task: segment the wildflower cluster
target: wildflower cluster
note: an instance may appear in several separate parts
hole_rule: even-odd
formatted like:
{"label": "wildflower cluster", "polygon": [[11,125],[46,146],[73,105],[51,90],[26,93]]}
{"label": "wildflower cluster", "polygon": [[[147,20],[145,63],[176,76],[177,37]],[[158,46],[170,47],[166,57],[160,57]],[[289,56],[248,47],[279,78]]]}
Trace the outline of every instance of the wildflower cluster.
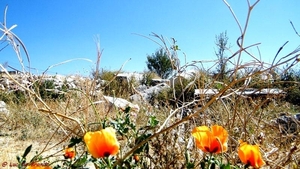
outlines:
{"label": "wildflower cluster", "polygon": [[[192,132],[192,135],[195,139],[196,145],[199,149],[203,151],[203,152],[210,153],[210,156],[208,162],[208,168],[212,168],[218,163],[221,168],[225,168],[225,166],[229,166],[230,165],[225,165],[215,160],[215,159],[212,154],[219,154],[224,152],[227,151],[228,147],[227,143],[228,141],[228,133],[222,126],[214,125],[210,128],[206,126],[195,127]],[[238,149],[238,154],[241,161],[246,165],[245,167],[251,166],[255,168],[258,168],[264,165],[265,163],[262,158],[258,145],[250,145],[240,140],[240,145]],[[206,164],[205,165],[205,161],[201,164],[202,168],[205,168]]]}

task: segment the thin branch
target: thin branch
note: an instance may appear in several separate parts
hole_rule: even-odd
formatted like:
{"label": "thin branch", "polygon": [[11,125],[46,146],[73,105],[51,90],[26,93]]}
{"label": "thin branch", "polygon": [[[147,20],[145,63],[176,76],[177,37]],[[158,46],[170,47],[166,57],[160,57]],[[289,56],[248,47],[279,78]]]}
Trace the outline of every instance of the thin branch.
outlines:
{"label": "thin branch", "polygon": [[[299,45],[296,49],[287,55],[281,58],[277,63],[278,63],[282,60],[290,56],[299,52],[300,51],[300,47]],[[291,60],[293,59],[288,59]],[[284,62],[286,62],[285,60]],[[294,57],[293,56],[293,58],[294,58]],[[273,65],[272,64],[272,66],[273,66]]]}
{"label": "thin branch", "polygon": [[44,74],[49,70],[54,67],[59,66],[63,64],[77,60],[84,60],[89,62],[93,62],[89,59],[83,58],[74,58],[76,59],[72,59],[61,62],[50,66],[41,74]]}
{"label": "thin branch", "polygon": [[231,12],[234,18],[237,23],[241,33],[242,33],[242,28],[233,10],[229,4],[226,0],[223,0],[223,1],[229,9]]}
{"label": "thin branch", "polygon": [[156,41],[151,38],[150,38],[147,36],[135,33],[132,33],[132,34],[143,37],[152,41],[157,44],[162,48],[163,48],[163,45],[162,45]]}
{"label": "thin branch", "polygon": [[294,26],[291,20],[290,23],[292,26],[296,34],[300,37],[300,36]]}
{"label": "thin branch", "polygon": [[283,48],[289,41],[286,42],[280,47],[275,56],[273,60],[271,65],[273,65],[278,55]]}
{"label": "thin branch", "polygon": [[8,8],[8,4],[5,8],[4,12],[4,16],[3,23],[4,27],[6,27],[6,17]]}

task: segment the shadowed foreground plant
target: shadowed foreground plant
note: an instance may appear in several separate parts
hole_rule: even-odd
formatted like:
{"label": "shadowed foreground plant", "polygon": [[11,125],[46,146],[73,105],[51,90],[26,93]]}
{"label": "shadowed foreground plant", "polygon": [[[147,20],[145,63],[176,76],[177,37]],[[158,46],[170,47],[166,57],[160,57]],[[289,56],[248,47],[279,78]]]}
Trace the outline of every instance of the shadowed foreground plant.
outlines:
{"label": "shadowed foreground plant", "polygon": [[241,161],[245,164],[246,164],[246,168],[247,166],[251,166],[257,168],[258,168],[264,165],[265,163],[262,158],[258,145],[252,145],[245,143],[247,142],[240,141],[240,146],[238,150],[238,154]]}
{"label": "shadowed foreground plant", "polygon": [[119,144],[116,137],[115,131],[113,128],[109,127],[99,131],[93,132],[87,132],[84,137],[84,141],[90,153],[94,158],[98,158],[107,157],[111,155],[115,155],[118,153],[119,149]]}

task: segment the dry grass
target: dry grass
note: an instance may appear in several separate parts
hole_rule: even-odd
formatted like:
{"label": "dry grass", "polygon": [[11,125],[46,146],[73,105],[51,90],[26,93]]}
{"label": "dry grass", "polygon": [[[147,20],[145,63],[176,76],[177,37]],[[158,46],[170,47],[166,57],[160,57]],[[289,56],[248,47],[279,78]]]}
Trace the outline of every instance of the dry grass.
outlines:
{"label": "dry grass", "polygon": [[[291,168],[300,165],[300,141],[299,132],[288,134],[284,133],[271,121],[282,113],[292,114],[296,112],[292,106],[281,99],[269,96],[254,99],[236,94],[237,91],[242,91],[246,89],[266,82],[255,78],[264,73],[272,72],[283,65],[288,65],[286,71],[298,63],[300,48],[296,49],[275,62],[277,55],[272,64],[266,65],[247,50],[260,44],[255,44],[244,46],[244,36],[246,32],[251,11],[259,1],[251,5],[248,0],[248,16],[244,27],[236,20],[242,35],[237,40],[239,49],[224,61],[234,69],[229,73],[227,81],[217,81],[217,77],[203,80],[203,73],[200,79],[193,79],[189,85],[182,88],[182,93],[193,86],[211,88],[215,86],[220,86],[220,92],[208,100],[194,101],[189,100],[176,106],[166,105],[162,107],[158,107],[144,103],[140,103],[141,108],[134,120],[137,129],[143,128],[138,132],[149,132],[149,135],[138,142],[135,142],[139,133],[129,133],[130,137],[118,137],[122,145],[122,150],[117,156],[118,161],[115,165],[120,164],[130,158],[140,148],[147,145],[143,150],[138,153],[141,159],[133,164],[138,168],[186,168],[188,163],[193,163],[198,169],[201,161],[205,158],[205,154],[196,148],[190,133],[193,128],[200,125],[209,125],[217,124],[222,126],[229,132],[229,149],[223,155],[224,160],[236,166],[243,167],[237,154],[238,141],[242,139],[252,144],[259,144],[266,164],[265,168]],[[66,95],[66,99],[53,101],[43,100],[35,90],[20,83],[6,72],[9,78],[26,91],[26,102],[19,104],[9,103],[10,115],[2,119],[0,143],[1,159],[0,163],[6,161],[15,163],[15,155],[21,155],[29,143],[33,145],[33,149],[45,157],[52,157],[44,160],[50,160],[54,157],[61,158],[63,148],[67,145],[71,137],[83,138],[84,132],[101,128],[104,122],[113,119],[124,119],[124,113],[111,108],[105,104],[91,104],[102,99],[102,93],[91,95],[95,90],[96,79],[82,81],[78,90],[71,90]],[[195,61],[181,66],[178,58],[176,44],[168,45],[163,37],[156,34],[152,35],[159,40],[158,44],[166,50],[172,61],[175,75],[185,70],[189,67],[196,67],[202,72],[209,72],[213,67],[205,70],[203,65],[204,61]],[[25,46],[20,39],[16,36],[3,24],[2,32],[6,34],[7,40],[13,44],[21,44],[27,55]],[[148,126],[150,117],[156,117],[159,121],[158,126]],[[191,108],[191,114],[181,117],[179,112],[187,107]],[[254,60],[245,64],[241,62],[242,55],[248,55]],[[100,46],[98,49],[97,64],[101,57]],[[228,3],[224,1],[229,8],[235,19],[237,18]],[[80,144],[78,149],[83,150],[85,145]],[[248,67],[256,67],[257,69],[249,71]],[[19,48],[15,48],[16,54],[20,53]],[[0,64],[2,71],[7,70]],[[218,65],[218,61],[213,61],[214,65]],[[251,83],[244,83],[247,79]],[[270,88],[274,84],[268,84]],[[178,100],[174,96],[173,100]],[[31,158],[35,154],[30,154]]]}
{"label": "dry grass", "polygon": [[[285,167],[290,166],[300,158],[300,142],[299,135],[295,134],[287,135],[280,132],[279,128],[271,123],[271,120],[278,116],[283,112],[292,112],[290,105],[279,100],[275,100],[263,108],[257,106],[264,102],[264,98],[250,101],[247,99],[237,98],[226,102],[216,101],[212,104],[203,112],[197,112],[187,121],[180,123],[177,127],[173,127],[169,130],[157,135],[151,139],[149,143],[150,147],[149,152],[141,154],[148,167],[159,168],[167,168],[173,166],[173,168],[184,168],[186,165],[186,152],[190,154],[191,160],[197,165],[206,156],[195,148],[190,133],[193,127],[203,125],[210,125],[217,124],[223,126],[228,130],[230,136],[229,143],[229,150],[224,155],[231,164],[240,164],[237,154],[238,139],[246,140],[250,143],[259,144],[261,148],[264,158],[268,166],[274,167],[279,166]],[[75,134],[64,133],[64,130],[57,129],[57,125],[46,114],[29,111],[35,108],[31,105],[22,106],[15,107],[11,113],[1,131],[1,151],[6,153],[1,153],[1,159],[15,163],[16,161],[15,155],[21,155],[27,146],[33,143],[33,150],[40,153],[51,137],[48,148],[62,141],[62,143],[41,154],[45,156],[56,154],[57,158],[63,154],[62,150],[68,143],[70,136]],[[57,103],[58,102],[47,103],[52,110],[56,112],[66,112],[64,114],[84,120],[86,118],[91,122],[95,123],[95,116],[84,117],[84,111],[79,109],[80,105],[78,100],[73,102],[69,101]],[[161,122],[166,119],[168,109],[153,111],[152,115],[156,115]],[[137,126],[145,126],[145,121],[148,117],[145,111],[138,115],[137,120]],[[169,127],[174,123],[178,122],[178,118],[172,117],[165,127]],[[63,122],[69,126],[69,128],[76,129],[76,124],[64,120]],[[100,126],[94,124],[90,129],[95,130]],[[104,117],[106,112],[101,110],[100,117]],[[119,140],[122,144],[127,145],[126,141]],[[96,110],[105,109],[100,106]],[[33,157],[34,153],[31,153],[29,157]],[[21,109],[25,106],[28,110]],[[67,112],[65,106],[68,105]],[[82,135],[82,132],[77,135]]]}

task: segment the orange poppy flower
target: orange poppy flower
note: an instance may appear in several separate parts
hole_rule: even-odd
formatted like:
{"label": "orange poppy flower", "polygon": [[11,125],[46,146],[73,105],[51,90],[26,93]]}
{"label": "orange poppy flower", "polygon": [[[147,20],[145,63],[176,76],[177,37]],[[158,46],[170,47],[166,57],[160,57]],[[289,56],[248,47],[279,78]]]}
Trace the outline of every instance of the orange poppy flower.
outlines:
{"label": "orange poppy flower", "polygon": [[74,149],[75,148],[69,147],[71,148],[66,148],[65,151],[64,157],[67,159],[73,159],[75,157],[76,153]]}
{"label": "orange poppy flower", "polygon": [[87,132],[84,136],[84,141],[90,153],[94,158],[107,157],[110,155],[114,155],[118,153],[119,149],[119,144],[116,137],[115,131],[113,128],[109,127],[99,131],[93,132]]}
{"label": "orange poppy flower", "polygon": [[34,162],[35,163],[30,163],[32,164],[27,165],[26,169],[52,169],[50,166],[45,163],[46,164],[42,164]]}
{"label": "orange poppy flower", "polygon": [[241,141],[240,140],[240,145],[238,149],[238,154],[241,161],[245,164],[247,164],[253,167],[258,168],[264,165],[265,163],[262,158],[258,145],[250,145],[245,142]]}
{"label": "orange poppy flower", "polygon": [[195,127],[192,132],[192,136],[194,137],[196,142],[196,146],[200,149],[205,152],[214,153],[221,153],[227,151],[227,145],[228,135],[227,131],[221,126],[215,125],[213,126],[211,126],[211,128],[204,126]]}

